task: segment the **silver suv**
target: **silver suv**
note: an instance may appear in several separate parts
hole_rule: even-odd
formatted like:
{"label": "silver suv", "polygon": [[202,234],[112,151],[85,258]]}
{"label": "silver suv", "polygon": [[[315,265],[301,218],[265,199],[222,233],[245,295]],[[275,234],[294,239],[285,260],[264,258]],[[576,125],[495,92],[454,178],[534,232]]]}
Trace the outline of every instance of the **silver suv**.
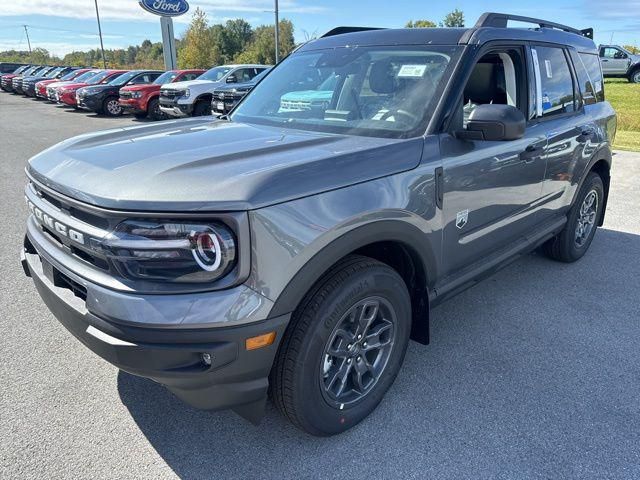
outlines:
{"label": "silver suv", "polygon": [[640,56],[632,53],[620,46],[616,45],[600,45],[599,50],[599,54],[602,66],[603,73],[605,77],[621,77],[628,78],[631,83],[640,83]]}

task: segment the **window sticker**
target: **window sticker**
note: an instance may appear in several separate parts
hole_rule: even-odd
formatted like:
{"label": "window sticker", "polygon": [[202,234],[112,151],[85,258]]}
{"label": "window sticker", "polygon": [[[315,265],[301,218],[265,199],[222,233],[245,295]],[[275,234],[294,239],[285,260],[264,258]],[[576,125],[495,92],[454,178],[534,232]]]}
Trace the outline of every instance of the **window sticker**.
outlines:
{"label": "window sticker", "polygon": [[542,103],[541,73],[540,70],[538,54],[536,49],[532,48],[531,50],[534,67],[534,71],[536,91],[536,117],[541,117],[543,112]]}
{"label": "window sticker", "polygon": [[426,70],[427,65],[402,65],[397,75],[400,78],[422,77]]}
{"label": "window sticker", "polygon": [[546,73],[547,78],[551,79],[553,77],[552,70],[552,66],[550,60],[546,59],[545,61],[545,65]]}

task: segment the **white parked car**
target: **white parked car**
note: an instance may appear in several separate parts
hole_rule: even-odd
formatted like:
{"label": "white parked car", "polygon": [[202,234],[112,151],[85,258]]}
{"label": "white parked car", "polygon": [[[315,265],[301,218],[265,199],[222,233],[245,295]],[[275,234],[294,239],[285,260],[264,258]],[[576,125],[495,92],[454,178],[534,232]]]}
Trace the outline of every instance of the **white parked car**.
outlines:
{"label": "white parked car", "polygon": [[179,117],[211,115],[212,92],[222,84],[243,83],[249,81],[266,69],[270,68],[270,65],[246,64],[244,65],[229,65],[213,67],[194,80],[179,82],[163,85],[160,91],[160,110],[170,116]]}

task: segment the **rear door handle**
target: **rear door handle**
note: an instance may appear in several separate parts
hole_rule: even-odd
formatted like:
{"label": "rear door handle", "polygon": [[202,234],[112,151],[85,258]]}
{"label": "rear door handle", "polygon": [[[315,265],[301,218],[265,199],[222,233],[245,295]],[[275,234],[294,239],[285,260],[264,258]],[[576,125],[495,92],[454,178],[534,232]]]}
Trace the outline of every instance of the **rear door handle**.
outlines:
{"label": "rear door handle", "polygon": [[593,138],[596,132],[595,128],[589,126],[585,126],[580,129],[580,135],[579,135],[577,140],[580,142],[585,142],[590,139]]}

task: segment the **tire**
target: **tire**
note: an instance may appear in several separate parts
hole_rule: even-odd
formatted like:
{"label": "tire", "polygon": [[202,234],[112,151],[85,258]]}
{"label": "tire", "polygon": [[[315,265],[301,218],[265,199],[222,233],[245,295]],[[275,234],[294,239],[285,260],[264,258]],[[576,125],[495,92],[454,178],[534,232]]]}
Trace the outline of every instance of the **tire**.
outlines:
{"label": "tire", "polygon": [[199,100],[194,107],[193,114],[194,117],[198,116],[202,116],[211,115],[211,106],[210,102],[203,100]]}
{"label": "tire", "polygon": [[[543,252],[552,259],[569,263],[580,259],[587,251],[594,237],[602,211],[604,199],[604,187],[601,177],[594,172],[590,172],[580,190],[575,203],[569,212],[567,222],[561,232],[543,245]],[[596,206],[587,208],[591,198]]]}
{"label": "tire", "polygon": [[118,97],[114,96],[108,97],[103,101],[101,112],[103,114],[106,116],[113,117],[120,116],[122,113],[122,109],[118,102]]}
{"label": "tire", "polygon": [[154,121],[165,120],[167,117],[159,108],[159,98],[152,98],[148,103],[148,118]]}
{"label": "tire", "polygon": [[[324,275],[306,296],[294,313],[283,339],[270,376],[271,394],[278,409],[297,427],[312,435],[329,436],[343,432],[359,423],[374,410],[394,381],[404,359],[411,328],[411,302],[405,283],[395,270],[382,263],[367,257],[352,255],[340,262]],[[359,323],[351,320],[359,317],[365,325],[367,315],[373,318],[368,322],[369,328],[361,338],[356,337]],[[355,388],[360,377],[361,392]],[[330,357],[329,351],[340,355]]]}
{"label": "tire", "polygon": [[640,67],[632,71],[629,76],[629,81],[632,83],[640,83]]}

